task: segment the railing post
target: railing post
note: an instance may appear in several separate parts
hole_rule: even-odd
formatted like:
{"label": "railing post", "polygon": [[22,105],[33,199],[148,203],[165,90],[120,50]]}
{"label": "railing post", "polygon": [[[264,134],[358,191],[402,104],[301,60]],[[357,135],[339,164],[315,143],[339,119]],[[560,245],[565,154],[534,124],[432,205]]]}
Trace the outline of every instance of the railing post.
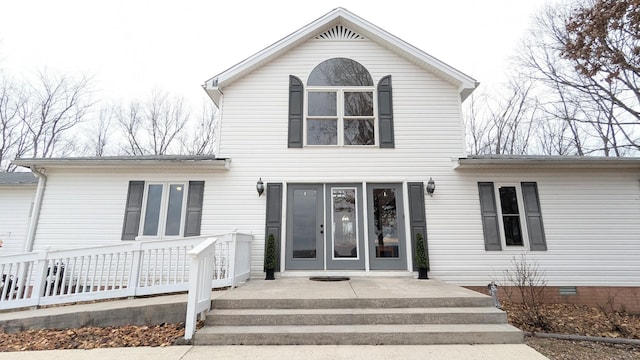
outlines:
{"label": "railing post", "polygon": [[237,237],[237,231],[230,234],[230,244],[228,244],[228,248],[229,254],[228,253],[229,263],[229,272],[230,284],[232,288],[236,285],[235,277],[236,271],[236,259]]}
{"label": "railing post", "polygon": [[140,283],[140,279],[139,279],[141,271],[143,253],[142,248],[142,244],[140,241],[136,241],[131,244],[132,251],[132,263],[131,270],[127,287],[128,296],[135,297]]}
{"label": "railing post", "polygon": [[46,289],[48,265],[48,252],[46,250],[38,253],[37,267],[38,271],[35,275],[35,281],[33,290],[31,295],[37,297],[36,306],[40,306],[41,300],[44,295],[44,292]]}
{"label": "railing post", "polygon": [[193,337],[195,333],[197,317],[199,313],[210,310],[211,306],[211,289],[213,273],[213,260],[214,250],[217,240],[216,238],[209,238],[192,249],[189,253],[191,259],[190,263],[189,286],[187,309],[185,324],[185,340],[190,341]]}
{"label": "railing post", "polygon": [[190,268],[188,297],[185,324],[185,334],[184,338],[187,340],[191,340],[195,333],[197,317],[198,312],[197,307],[199,296],[200,277],[202,272],[198,254],[189,253],[190,257]]}

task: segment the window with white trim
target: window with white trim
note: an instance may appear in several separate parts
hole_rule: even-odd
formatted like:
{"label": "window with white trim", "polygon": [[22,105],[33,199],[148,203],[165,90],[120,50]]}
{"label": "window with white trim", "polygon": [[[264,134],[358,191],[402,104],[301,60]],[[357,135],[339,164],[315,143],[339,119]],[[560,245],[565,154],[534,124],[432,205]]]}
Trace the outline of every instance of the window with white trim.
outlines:
{"label": "window with white trim", "polygon": [[141,222],[141,236],[161,237],[178,236],[182,236],[183,225],[186,201],[186,183],[180,183],[168,182],[158,183],[146,183],[145,196],[143,200],[143,212]]}
{"label": "window with white trim", "polygon": [[305,144],[311,146],[321,145],[338,146],[373,146],[377,144],[374,86],[372,77],[366,68],[354,60],[343,58],[333,58],[320,63],[311,73],[308,80],[305,125]]}
{"label": "window with white trim", "polygon": [[525,242],[526,234],[522,232],[523,227],[522,225],[527,223],[524,217],[524,212],[522,208],[523,201],[521,192],[518,186],[514,185],[496,185],[497,190],[496,192],[498,205],[501,239],[506,247],[516,246],[521,247],[525,246]]}

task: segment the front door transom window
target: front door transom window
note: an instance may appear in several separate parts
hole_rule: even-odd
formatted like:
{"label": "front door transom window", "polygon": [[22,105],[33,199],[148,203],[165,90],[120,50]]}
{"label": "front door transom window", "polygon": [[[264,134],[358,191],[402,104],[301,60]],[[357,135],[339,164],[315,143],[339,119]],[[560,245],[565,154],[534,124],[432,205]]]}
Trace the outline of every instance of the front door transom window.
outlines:
{"label": "front door transom window", "polygon": [[366,68],[354,60],[343,58],[332,58],[321,63],[312,71],[308,79],[306,129],[306,145],[358,146],[376,145],[376,120],[374,110],[374,89],[372,77]]}

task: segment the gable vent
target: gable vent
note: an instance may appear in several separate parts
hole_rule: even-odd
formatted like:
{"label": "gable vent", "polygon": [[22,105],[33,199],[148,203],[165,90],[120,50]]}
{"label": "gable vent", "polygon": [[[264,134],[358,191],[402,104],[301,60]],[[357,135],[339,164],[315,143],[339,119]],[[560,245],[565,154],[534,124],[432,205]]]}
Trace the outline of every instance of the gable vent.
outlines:
{"label": "gable vent", "polygon": [[364,39],[364,37],[357,33],[341,25],[338,25],[316,36],[315,39],[334,40],[345,40]]}

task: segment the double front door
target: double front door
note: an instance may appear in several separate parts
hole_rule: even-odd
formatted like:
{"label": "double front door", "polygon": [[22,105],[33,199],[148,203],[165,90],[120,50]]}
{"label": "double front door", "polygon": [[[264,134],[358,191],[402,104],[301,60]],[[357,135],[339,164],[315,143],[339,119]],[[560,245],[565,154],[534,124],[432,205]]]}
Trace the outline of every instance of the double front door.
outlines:
{"label": "double front door", "polygon": [[367,258],[370,270],[379,270],[406,269],[406,247],[401,184],[366,184],[366,197],[361,184],[288,184],[287,196],[286,259],[285,266],[287,270],[365,270]]}

